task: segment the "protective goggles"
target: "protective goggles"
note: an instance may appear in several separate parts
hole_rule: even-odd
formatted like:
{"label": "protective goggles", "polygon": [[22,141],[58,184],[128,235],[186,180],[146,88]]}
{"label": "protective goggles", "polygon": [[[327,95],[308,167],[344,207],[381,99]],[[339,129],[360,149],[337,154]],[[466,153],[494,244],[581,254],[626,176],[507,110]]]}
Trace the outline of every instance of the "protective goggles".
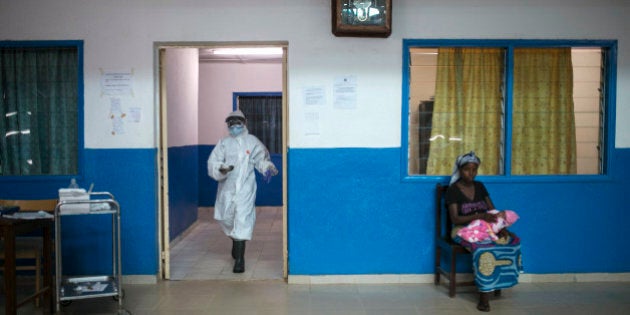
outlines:
{"label": "protective goggles", "polygon": [[227,122],[228,127],[235,126],[243,126],[245,123],[246,122],[239,118],[231,118],[233,119],[229,119],[225,122]]}

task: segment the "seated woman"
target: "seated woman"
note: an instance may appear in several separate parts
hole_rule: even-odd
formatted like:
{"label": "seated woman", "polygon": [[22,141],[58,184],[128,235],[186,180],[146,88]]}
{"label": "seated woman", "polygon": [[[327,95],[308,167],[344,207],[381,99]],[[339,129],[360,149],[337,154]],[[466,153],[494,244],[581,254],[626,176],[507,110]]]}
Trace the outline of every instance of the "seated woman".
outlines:
{"label": "seated woman", "polygon": [[445,198],[451,220],[454,225],[452,233],[453,240],[467,248],[473,255],[473,269],[475,277],[475,283],[480,293],[477,309],[486,312],[490,311],[489,298],[490,292],[495,291],[495,295],[499,295],[501,289],[512,287],[518,283],[518,278],[521,267],[520,241],[518,237],[504,229],[499,232],[499,239],[495,241],[475,243],[468,242],[456,235],[459,229],[475,220],[481,220],[491,223],[497,222],[497,215],[488,211],[495,208],[483,183],[474,180],[481,160],[471,152],[460,156],[456,160],[452,177]]}

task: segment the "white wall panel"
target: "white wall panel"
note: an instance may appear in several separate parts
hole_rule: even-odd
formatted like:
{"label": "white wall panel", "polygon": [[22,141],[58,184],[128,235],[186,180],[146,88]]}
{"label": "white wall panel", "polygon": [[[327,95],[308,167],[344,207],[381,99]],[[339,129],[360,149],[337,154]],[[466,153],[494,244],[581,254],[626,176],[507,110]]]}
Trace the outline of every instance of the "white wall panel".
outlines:
{"label": "white wall panel", "polygon": [[[156,147],[156,141],[153,44],[157,42],[178,41],[218,42],[225,41],[289,41],[289,78],[290,146],[296,148],[319,147],[400,147],[402,38],[485,38],[588,39],[619,39],[616,122],[616,147],[630,147],[630,124],[623,123],[630,118],[630,90],[624,87],[630,86],[630,35],[629,2],[618,0],[589,1],[585,0],[534,0],[530,1],[470,0],[443,1],[433,0],[394,0],[392,34],[388,39],[334,37],[330,29],[330,0],[306,1],[270,0],[213,1],[197,0],[167,1],[142,0],[128,1],[96,1],[66,0],[48,1],[26,0],[16,1],[0,0],[0,38],[13,40],[78,39],[85,41],[85,143],[88,148],[115,148]],[[112,136],[108,116],[110,99],[101,96],[100,81],[101,69],[134,69],[134,95],[121,100],[125,106],[136,106],[142,108],[143,120],[138,124],[129,124],[125,136]],[[357,76],[357,108],[341,110],[334,107],[332,93],[334,78],[348,75]],[[328,99],[320,108],[306,108],[301,100],[301,90],[314,86],[324,86]],[[316,111],[319,135],[306,135],[305,117]]]}

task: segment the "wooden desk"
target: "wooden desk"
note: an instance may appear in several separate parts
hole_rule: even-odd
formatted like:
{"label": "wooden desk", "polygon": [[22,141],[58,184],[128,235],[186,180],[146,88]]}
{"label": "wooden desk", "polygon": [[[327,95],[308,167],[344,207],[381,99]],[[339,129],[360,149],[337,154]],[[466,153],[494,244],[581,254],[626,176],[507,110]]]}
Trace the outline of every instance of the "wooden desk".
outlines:
{"label": "wooden desk", "polygon": [[[9,315],[16,314],[17,308],[23,305],[39,296],[43,296],[44,302],[42,305],[44,312],[49,313],[53,311],[52,286],[52,233],[53,219],[11,219],[0,217],[0,235],[4,241],[4,285],[6,296],[5,314]],[[16,284],[16,276],[15,241],[16,235],[28,233],[37,229],[41,229],[43,233],[43,287],[32,295],[21,301],[17,301]]]}

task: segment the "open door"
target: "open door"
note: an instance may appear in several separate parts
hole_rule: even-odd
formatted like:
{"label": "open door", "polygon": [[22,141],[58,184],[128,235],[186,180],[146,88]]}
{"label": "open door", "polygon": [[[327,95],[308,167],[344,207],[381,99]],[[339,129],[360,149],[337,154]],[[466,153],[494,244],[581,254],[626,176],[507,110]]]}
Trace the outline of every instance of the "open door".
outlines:
{"label": "open door", "polygon": [[287,59],[288,51],[287,46],[283,46],[282,69],[283,104],[282,105],[282,166],[283,172],[282,185],[282,208],[283,220],[282,224],[283,242],[282,248],[283,262],[283,277],[286,281],[288,277],[288,243],[287,224],[288,186],[287,162],[288,156],[288,125],[289,116],[288,105],[288,82],[287,84],[288,76],[287,69],[288,63]]}
{"label": "open door", "polygon": [[168,161],[168,151],[167,112],[166,84],[164,67],[165,65],[164,59],[165,49],[161,48],[159,51],[158,63],[159,77],[159,119],[160,123],[159,134],[158,164],[159,196],[159,229],[160,251],[160,256],[159,273],[163,279],[170,279],[170,247],[169,220]]}
{"label": "open door", "polygon": [[[170,110],[172,114],[177,105],[173,98],[176,92],[172,90],[167,94],[167,88],[171,88],[170,83],[166,82],[170,75],[171,68],[165,69],[169,66],[171,49],[191,49],[208,50],[220,47],[282,47],[282,152],[282,239],[282,275],[285,280],[288,274],[287,223],[287,176],[286,172],[287,166],[288,121],[287,66],[287,42],[269,42],[265,43],[257,42],[214,43],[202,42],[197,43],[165,42],[154,42],[156,107],[159,107],[156,119],[158,124],[158,150],[157,154],[159,195],[158,200],[158,215],[159,225],[158,229],[159,247],[159,278],[164,279],[178,279],[182,273],[178,268],[178,254],[170,255],[171,246],[176,246],[180,239],[177,231],[178,223],[174,216],[169,224],[170,210],[179,209],[177,187],[172,187],[169,193],[169,181],[176,181],[177,174],[176,167],[171,163],[171,179],[169,180],[169,145],[174,146],[174,141],[168,142],[169,133],[167,124],[168,120],[168,105],[167,97],[171,98]],[[177,154],[170,150],[170,160],[177,160]],[[216,58],[233,58],[217,56]],[[172,245],[171,236],[175,239]]]}

